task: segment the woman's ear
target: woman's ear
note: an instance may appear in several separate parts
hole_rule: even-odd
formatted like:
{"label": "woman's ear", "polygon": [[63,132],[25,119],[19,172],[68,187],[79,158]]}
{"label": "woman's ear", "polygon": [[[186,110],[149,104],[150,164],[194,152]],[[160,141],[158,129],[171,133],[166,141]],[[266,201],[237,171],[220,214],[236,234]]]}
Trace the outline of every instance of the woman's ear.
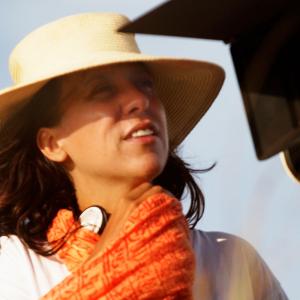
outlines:
{"label": "woman's ear", "polygon": [[61,146],[57,139],[56,134],[55,128],[40,128],[37,134],[36,142],[38,147],[45,157],[52,161],[59,162],[63,162],[67,159],[68,155],[67,154]]}

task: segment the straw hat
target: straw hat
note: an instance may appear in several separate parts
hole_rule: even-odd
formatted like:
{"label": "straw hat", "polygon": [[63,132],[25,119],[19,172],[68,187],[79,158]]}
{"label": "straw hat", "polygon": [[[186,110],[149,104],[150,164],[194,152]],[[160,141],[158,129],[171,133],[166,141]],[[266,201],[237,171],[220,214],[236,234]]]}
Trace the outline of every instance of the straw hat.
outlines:
{"label": "straw hat", "polygon": [[158,94],[165,107],[167,114],[170,140],[172,146],[178,145],[187,135],[206,112],[218,94],[224,79],[224,71],[217,65],[205,62],[174,58],[145,55],[140,53],[132,34],[119,33],[118,29],[129,22],[127,18],[119,14],[107,13],[86,13],[62,18],[37,29],[24,38],[15,48],[10,57],[9,66],[14,85],[0,91],[0,119],[5,119],[14,104],[23,102],[31,97],[47,82],[51,79],[78,71],[87,70],[91,68],[120,63],[133,62],[144,62],[153,74]]}

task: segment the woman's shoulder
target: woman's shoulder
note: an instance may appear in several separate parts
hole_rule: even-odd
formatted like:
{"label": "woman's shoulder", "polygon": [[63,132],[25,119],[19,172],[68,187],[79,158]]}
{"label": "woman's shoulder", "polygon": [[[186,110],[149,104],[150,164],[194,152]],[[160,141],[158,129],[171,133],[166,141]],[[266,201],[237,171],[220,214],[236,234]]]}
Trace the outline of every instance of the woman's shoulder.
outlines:
{"label": "woman's shoulder", "polygon": [[45,257],[38,254],[29,248],[15,235],[8,236],[0,236],[0,299],[39,299],[41,295],[48,291],[53,286],[59,282],[69,273],[64,265],[62,264],[53,257]]}
{"label": "woman's shoulder", "polygon": [[254,268],[258,263],[267,268],[267,267],[263,260],[251,244],[242,238],[232,234],[221,232],[209,232],[195,229],[190,231],[193,248],[197,259],[197,264],[202,266],[204,263],[206,269],[220,267],[228,269],[232,269],[236,265],[243,266],[247,266],[247,268]]}
{"label": "woman's shoulder", "polygon": [[[271,299],[287,299],[287,298],[279,283],[268,266],[252,245],[243,238],[230,234],[222,232],[208,232],[200,230],[191,230],[191,239],[196,258],[196,272],[198,277],[209,277],[215,286],[213,289],[223,295],[220,299],[262,299],[266,300]],[[229,293],[230,297],[224,298],[224,295]],[[215,299],[219,299],[215,294]],[[234,294],[240,292],[241,294]],[[246,290],[246,294],[243,294]]]}
{"label": "woman's shoulder", "polygon": [[209,231],[204,231],[196,229],[192,229],[194,230],[190,230],[192,243],[195,250],[201,248],[201,251],[208,251],[211,253],[217,254],[219,252],[230,255],[232,252],[237,250],[257,255],[257,253],[253,246],[246,240],[238,236],[231,234],[223,232]]}
{"label": "woman's shoulder", "polygon": [[214,231],[206,231],[198,229],[191,229],[190,232],[193,240],[212,243],[214,244],[217,243],[222,243],[224,242],[228,244],[235,243],[239,243],[247,245],[251,245],[246,240],[236,235],[224,232]]}
{"label": "woman's shoulder", "polygon": [[[20,240],[16,236],[13,235],[9,236],[1,236],[0,239],[0,299],[25,299],[37,299],[34,294],[35,293],[29,289],[27,279],[24,268],[27,264],[27,252],[24,246]],[[30,272],[26,269],[28,276],[30,276]]]}
{"label": "woman's shoulder", "polygon": [[233,268],[235,265],[244,266],[250,271],[252,270],[271,273],[266,263],[254,247],[246,240],[238,236],[224,232],[206,231],[199,230],[191,230],[191,237],[193,248],[197,257],[203,259],[208,263],[228,268]]}
{"label": "woman's shoulder", "polygon": [[22,261],[21,257],[28,256],[28,250],[18,237],[14,235],[9,235],[11,236],[1,236],[0,239],[0,258],[1,274],[3,273],[2,271],[7,265],[7,267],[11,266],[15,264],[19,264],[22,265]]}

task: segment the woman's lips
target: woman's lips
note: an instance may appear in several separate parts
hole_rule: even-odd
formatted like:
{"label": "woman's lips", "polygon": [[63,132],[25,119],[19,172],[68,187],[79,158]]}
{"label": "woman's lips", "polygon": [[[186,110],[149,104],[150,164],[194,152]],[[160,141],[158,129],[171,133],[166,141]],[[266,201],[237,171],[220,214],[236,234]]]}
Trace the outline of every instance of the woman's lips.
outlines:
{"label": "woman's lips", "polygon": [[147,138],[153,138],[157,136],[158,134],[157,126],[154,125],[154,123],[148,120],[144,121],[139,122],[130,128],[125,135],[125,140],[137,139],[138,140],[147,140]]}
{"label": "woman's lips", "polygon": [[158,137],[154,135],[146,135],[148,136],[133,137],[126,140],[126,141],[135,143],[150,144],[155,142],[156,141]]}
{"label": "woman's lips", "polygon": [[148,129],[140,129],[136,131],[133,131],[131,135],[126,139],[126,141],[136,143],[149,144],[153,143],[157,140],[158,136],[155,134],[153,130],[146,128]]}

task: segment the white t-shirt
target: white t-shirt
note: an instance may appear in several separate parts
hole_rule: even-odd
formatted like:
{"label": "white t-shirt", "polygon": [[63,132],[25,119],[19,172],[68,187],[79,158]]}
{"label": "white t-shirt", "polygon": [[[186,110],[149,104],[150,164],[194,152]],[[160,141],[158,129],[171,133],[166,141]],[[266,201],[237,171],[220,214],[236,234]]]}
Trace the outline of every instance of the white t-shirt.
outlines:
{"label": "white t-shirt", "polygon": [[[264,262],[253,248],[245,241],[232,235],[216,232],[205,232],[198,230],[192,230],[191,235],[196,257],[196,274],[193,293],[194,299],[207,300],[281,300],[287,299],[278,282]],[[14,236],[0,238],[0,300],[34,300],[38,299],[66,277],[70,273],[65,266],[53,257],[45,257],[37,254],[22,244],[18,237]]]}

